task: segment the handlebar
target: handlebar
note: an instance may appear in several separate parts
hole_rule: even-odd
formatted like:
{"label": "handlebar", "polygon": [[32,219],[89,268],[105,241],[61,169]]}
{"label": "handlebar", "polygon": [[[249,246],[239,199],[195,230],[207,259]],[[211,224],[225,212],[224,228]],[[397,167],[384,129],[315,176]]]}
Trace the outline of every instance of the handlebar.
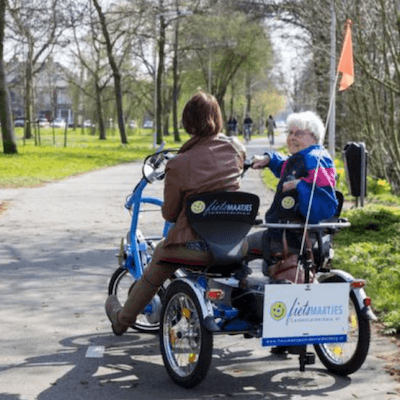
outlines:
{"label": "handlebar", "polygon": [[[312,230],[335,229],[340,229],[350,227],[351,223],[345,220],[340,220],[336,222],[321,222],[317,224],[308,224],[307,227],[308,230]],[[265,223],[256,226],[262,228],[277,229],[304,229],[305,224],[301,223]]]}
{"label": "handlebar", "polygon": [[243,175],[247,172],[247,170],[251,168],[253,164],[253,160],[251,157],[250,159],[246,159],[244,162]]}
{"label": "handlebar", "polygon": [[154,182],[156,180],[162,180],[165,175],[165,168],[166,162],[173,158],[178,150],[174,149],[167,149],[163,150],[165,143],[162,144],[156,153],[148,156],[144,161],[142,170],[144,178],[150,183]]}
{"label": "handlebar", "polygon": [[165,146],[165,142],[162,142],[160,146],[154,154],[150,156],[149,164],[150,163],[156,169],[159,167],[163,159],[159,156],[162,155],[162,151]]}

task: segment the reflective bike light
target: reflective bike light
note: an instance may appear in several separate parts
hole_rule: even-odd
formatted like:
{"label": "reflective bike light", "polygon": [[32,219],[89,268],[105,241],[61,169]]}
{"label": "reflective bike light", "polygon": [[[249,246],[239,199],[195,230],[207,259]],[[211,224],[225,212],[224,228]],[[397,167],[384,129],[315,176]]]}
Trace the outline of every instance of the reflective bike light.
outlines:
{"label": "reflective bike light", "polygon": [[354,288],[361,288],[365,286],[366,285],[366,281],[362,279],[355,279],[355,280],[351,282],[351,287]]}
{"label": "reflective bike light", "polygon": [[372,298],[366,297],[363,302],[364,302],[364,305],[368,307],[370,306],[372,302],[371,299]]}
{"label": "reflective bike light", "polygon": [[207,298],[210,300],[219,300],[224,298],[225,294],[223,290],[219,289],[209,289],[207,293]]}

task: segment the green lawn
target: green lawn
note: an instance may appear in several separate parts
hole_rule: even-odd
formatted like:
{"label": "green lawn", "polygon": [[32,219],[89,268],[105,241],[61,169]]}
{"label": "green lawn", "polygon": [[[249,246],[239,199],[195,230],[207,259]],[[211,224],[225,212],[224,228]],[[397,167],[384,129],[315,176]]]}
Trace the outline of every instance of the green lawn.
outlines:
{"label": "green lawn", "polygon": [[[0,152],[0,187],[30,187],[57,180],[76,174],[122,163],[131,162],[137,160],[141,160],[147,155],[153,153],[153,132],[149,130],[136,131],[128,137],[128,145],[122,145],[118,133],[109,132],[107,139],[100,141],[97,136],[93,136],[86,132],[83,136],[80,129],[75,131],[67,130],[67,146],[64,148],[64,131],[56,128],[54,138],[52,129],[41,129],[40,136],[41,145],[35,145],[35,140],[31,139],[24,141],[18,138],[18,155],[5,155]],[[182,144],[174,144],[172,135],[165,138],[168,147],[180,147]],[[16,128],[16,137],[22,137],[22,128]],[[186,141],[189,137],[185,134],[181,134],[182,140]]]}
{"label": "green lawn", "polygon": [[400,329],[400,209],[396,206],[389,206],[370,204],[363,208],[351,209],[344,212],[343,216],[348,218],[352,225],[349,229],[344,229],[336,235],[334,243],[335,255],[333,262],[334,267],[347,271],[356,277],[367,280],[366,292],[371,297],[373,307],[379,312],[381,320],[385,322],[386,328],[389,333],[394,333]]}

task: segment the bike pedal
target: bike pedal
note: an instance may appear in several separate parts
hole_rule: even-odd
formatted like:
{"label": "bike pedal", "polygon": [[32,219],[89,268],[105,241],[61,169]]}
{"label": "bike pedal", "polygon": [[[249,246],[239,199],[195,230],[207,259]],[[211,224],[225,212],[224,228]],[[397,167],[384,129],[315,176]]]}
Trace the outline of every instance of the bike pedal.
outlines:
{"label": "bike pedal", "polygon": [[219,326],[218,326],[213,318],[209,316],[208,316],[203,320],[203,324],[206,329],[210,332],[218,332],[221,330]]}
{"label": "bike pedal", "polygon": [[311,365],[315,364],[315,353],[311,352],[307,352],[305,355],[305,364],[307,365]]}
{"label": "bike pedal", "polygon": [[305,370],[305,366],[315,364],[315,354],[311,352],[305,352],[299,355],[299,361],[300,365],[299,367],[301,372],[304,372]]}

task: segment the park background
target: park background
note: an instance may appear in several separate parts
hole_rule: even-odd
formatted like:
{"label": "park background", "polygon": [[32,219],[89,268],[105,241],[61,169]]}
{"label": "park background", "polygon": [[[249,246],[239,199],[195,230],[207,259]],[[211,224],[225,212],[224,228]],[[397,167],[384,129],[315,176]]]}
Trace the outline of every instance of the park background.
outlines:
{"label": "park background", "polygon": [[[226,121],[233,114],[239,119],[238,136],[246,113],[252,116],[255,134],[264,134],[266,117],[273,115],[282,128],[288,112],[312,109],[326,119],[330,98],[331,22],[335,22],[334,53],[339,54],[342,42],[344,22],[351,18],[354,44],[355,82],[349,90],[337,94],[335,101],[336,117],[335,147],[339,189],[345,193],[348,207],[344,214],[352,223],[353,227],[337,236],[335,264],[368,282],[367,291],[388,335],[398,333],[400,326],[400,214],[398,210],[400,186],[399,103],[400,47],[400,6],[393,0],[368,0],[363,2],[294,0],[272,1],[184,0],[120,1],[0,0],[0,100],[3,152],[0,156],[0,187],[33,187],[91,170],[143,158],[164,140],[172,147],[179,147],[187,138],[180,126],[180,114],[187,99],[199,88],[211,93],[218,99]],[[368,151],[367,206],[356,209],[347,188],[346,175],[341,153],[347,142],[364,142]],[[266,172],[265,181],[271,188],[275,187],[273,179]],[[55,126],[56,119],[65,120],[62,129]],[[0,210],[7,212],[8,203],[2,202]],[[22,127],[15,127],[17,120],[22,120]],[[287,58],[289,43],[291,56]]]}

